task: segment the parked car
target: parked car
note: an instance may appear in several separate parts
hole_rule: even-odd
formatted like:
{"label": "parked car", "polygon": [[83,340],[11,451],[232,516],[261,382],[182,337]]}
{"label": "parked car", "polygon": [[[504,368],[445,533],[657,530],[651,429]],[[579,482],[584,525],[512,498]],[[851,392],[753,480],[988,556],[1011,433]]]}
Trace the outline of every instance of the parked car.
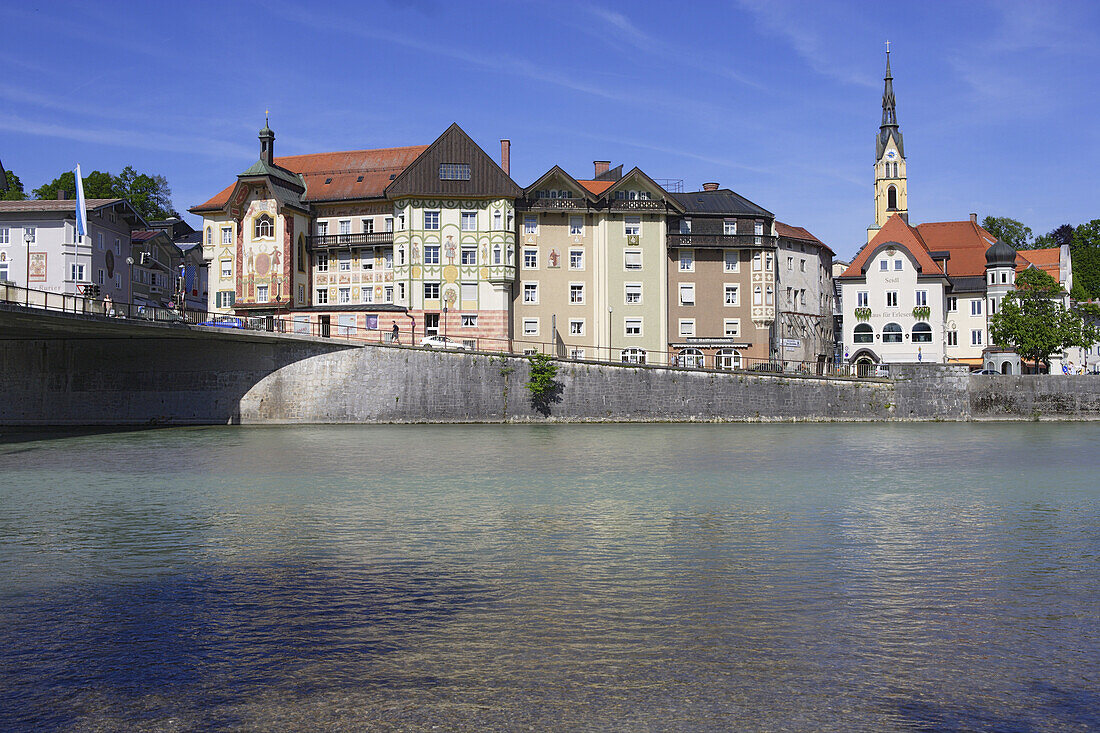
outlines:
{"label": "parked car", "polygon": [[238,317],[221,315],[215,315],[210,320],[197,324],[202,326],[241,329],[247,328],[244,319]]}
{"label": "parked car", "polygon": [[995,370],[989,369],[982,369],[980,370],[976,370],[971,372],[971,374],[986,375],[996,375],[1000,373]]}
{"label": "parked car", "polygon": [[433,336],[427,336],[420,341],[420,346],[425,348],[438,349],[463,350],[467,350],[467,346],[460,342],[455,341],[445,336],[437,335]]}

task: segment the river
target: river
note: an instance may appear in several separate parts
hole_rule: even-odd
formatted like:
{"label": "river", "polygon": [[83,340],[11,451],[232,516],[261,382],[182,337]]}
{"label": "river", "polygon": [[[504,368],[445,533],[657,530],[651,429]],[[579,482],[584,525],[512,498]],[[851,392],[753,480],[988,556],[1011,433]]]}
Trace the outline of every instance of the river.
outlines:
{"label": "river", "polygon": [[1100,424],[981,423],[870,424],[208,427],[57,436],[6,433],[0,441],[0,719],[11,730],[427,730],[1051,731],[1100,730]]}

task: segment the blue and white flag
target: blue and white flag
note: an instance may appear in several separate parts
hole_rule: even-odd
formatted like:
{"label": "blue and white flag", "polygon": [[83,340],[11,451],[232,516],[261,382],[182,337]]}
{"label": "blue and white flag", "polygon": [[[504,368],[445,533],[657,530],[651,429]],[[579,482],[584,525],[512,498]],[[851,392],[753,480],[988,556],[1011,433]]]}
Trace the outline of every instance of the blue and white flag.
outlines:
{"label": "blue and white flag", "polygon": [[87,235],[87,223],[85,199],[81,173],[79,163],[74,171],[75,177],[76,199],[76,225],[78,238]]}

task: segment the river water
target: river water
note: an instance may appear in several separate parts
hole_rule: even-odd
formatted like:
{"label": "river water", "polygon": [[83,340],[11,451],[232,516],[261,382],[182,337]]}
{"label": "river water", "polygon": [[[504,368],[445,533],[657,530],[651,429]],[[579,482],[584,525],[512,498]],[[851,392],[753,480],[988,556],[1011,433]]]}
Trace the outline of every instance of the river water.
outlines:
{"label": "river water", "polygon": [[1100,731],[1100,424],[1017,424],[373,426],[172,429],[61,437],[7,434],[0,441],[0,725],[15,730],[410,730]]}

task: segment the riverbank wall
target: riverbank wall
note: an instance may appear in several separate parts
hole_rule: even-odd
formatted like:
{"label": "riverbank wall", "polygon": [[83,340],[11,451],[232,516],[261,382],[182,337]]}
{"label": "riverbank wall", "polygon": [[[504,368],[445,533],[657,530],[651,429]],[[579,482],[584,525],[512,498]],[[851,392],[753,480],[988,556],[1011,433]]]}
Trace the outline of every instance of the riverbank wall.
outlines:
{"label": "riverbank wall", "polygon": [[531,368],[526,358],[378,346],[349,346],[332,340],[242,337],[238,338],[73,338],[27,339],[0,343],[0,426],[101,425],[603,421],[815,421],[1100,419],[1100,376],[1006,375],[968,375],[965,368],[926,364],[894,368],[890,380],[864,380],[559,361],[556,390],[545,401],[535,402],[525,386]]}

